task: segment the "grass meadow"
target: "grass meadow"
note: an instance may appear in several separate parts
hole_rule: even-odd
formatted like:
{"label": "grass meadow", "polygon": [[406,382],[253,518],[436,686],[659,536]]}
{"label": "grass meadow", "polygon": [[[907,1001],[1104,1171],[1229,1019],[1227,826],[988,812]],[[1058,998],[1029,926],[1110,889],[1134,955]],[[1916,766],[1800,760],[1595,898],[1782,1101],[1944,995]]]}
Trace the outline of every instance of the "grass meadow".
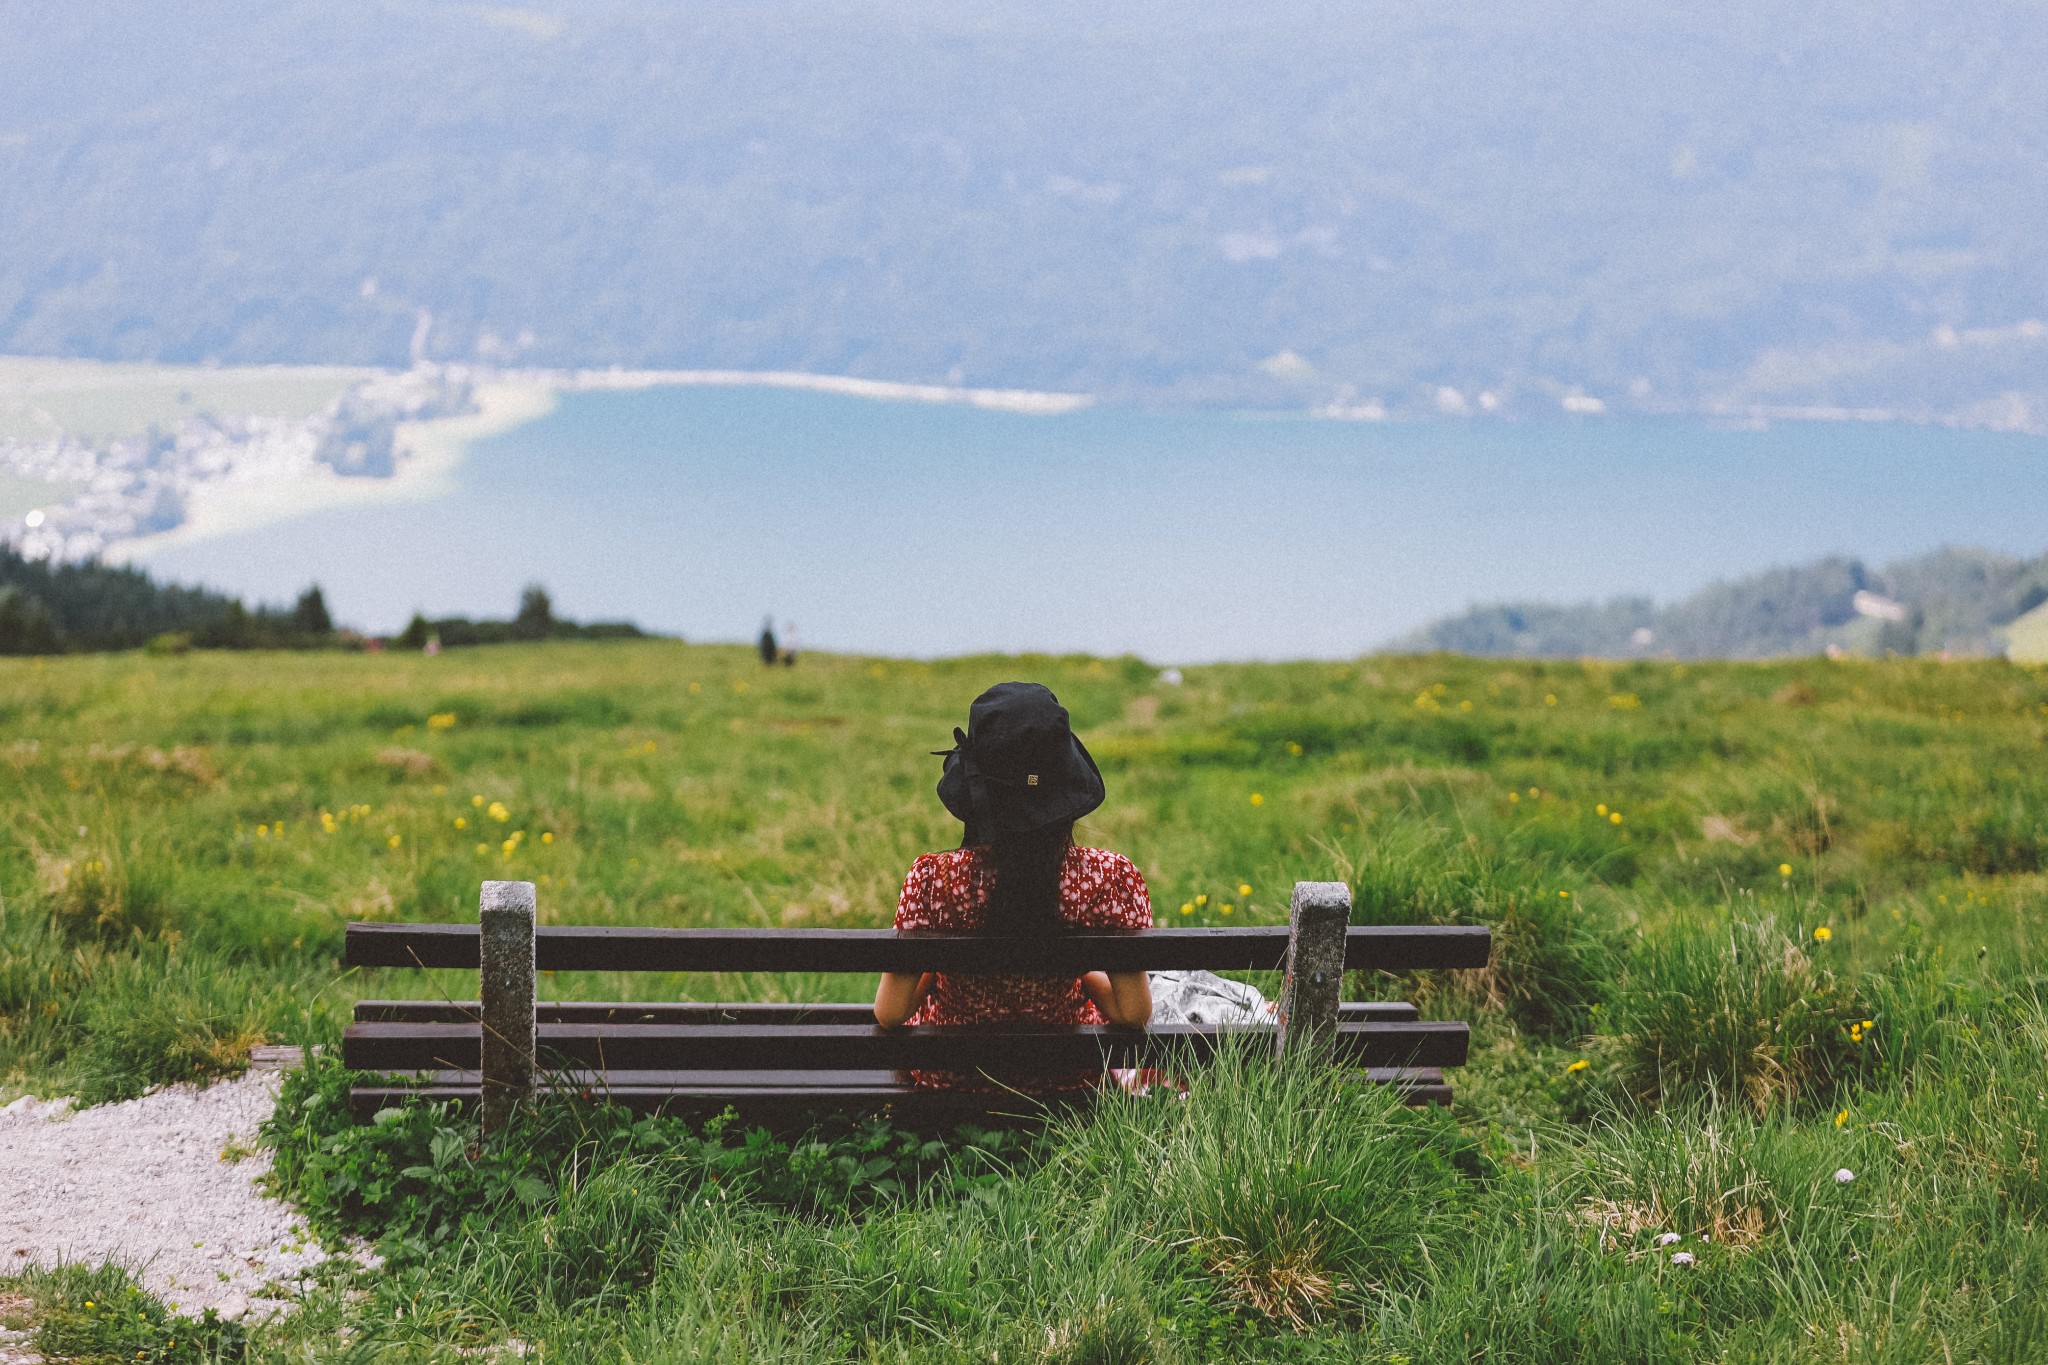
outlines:
{"label": "grass meadow", "polygon": [[[538,1114],[504,1147],[476,1148],[455,1117],[414,1109],[357,1130],[339,1118],[346,1077],[326,1062],[292,1078],[271,1131],[280,1187],[324,1233],[380,1240],[387,1268],[308,1285],[292,1319],[208,1336],[144,1301],[115,1340],[78,1308],[119,1294],[116,1272],[82,1269],[20,1281],[52,1356],[103,1359],[713,1361],[2036,1361],[2048,1357],[2048,950],[2048,671],[1995,662],[1519,663],[1440,657],[1190,668],[1176,687],[1137,659],[981,657],[928,663],[809,654],[796,669],[763,669],[747,650],[648,642],[511,646],[425,656],[189,653],[0,661],[0,1090],[113,1099],[238,1071],[258,1041],[332,1042],[356,997],[475,994],[462,973],[343,973],[336,962],[348,919],[469,919],[484,876],[536,881],[544,923],[884,926],[911,858],[959,838],[931,790],[970,698],[1002,678],[1040,679],[1059,692],[1107,776],[1110,800],[1080,833],[1137,861],[1163,924],[1282,922],[1295,879],[1348,880],[1361,922],[1488,922],[1498,945],[1487,971],[1349,981],[1348,998],[1413,998],[1429,1016],[1471,1019],[1475,1049],[1450,1112],[1410,1112],[1322,1067],[1226,1055],[1175,1101],[1116,1096],[1042,1132],[916,1134],[847,1123],[806,1134],[700,1130],[574,1107]],[[862,998],[858,977],[546,976],[544,995],[593,998]]]}

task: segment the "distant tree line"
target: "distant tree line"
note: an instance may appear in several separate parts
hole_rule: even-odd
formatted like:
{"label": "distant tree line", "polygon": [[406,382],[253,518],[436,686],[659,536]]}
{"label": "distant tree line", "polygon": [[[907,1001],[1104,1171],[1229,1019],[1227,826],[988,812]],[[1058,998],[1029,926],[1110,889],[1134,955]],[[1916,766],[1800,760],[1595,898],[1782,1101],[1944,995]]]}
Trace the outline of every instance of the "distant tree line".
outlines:
{"label": "distant tree line", "polygon": [[416,612],[405,630],[391,640],[392,646],[411,649],[440,648],[557,639],[607,639],[644,638],[645,632],[632,622],[599,622],[581,624],[554,616],[550,597],[540,585],[530,585],[523,590],[518,613],[509,621],[477,620],[461,617],[430,619]]}
{"label": "distant tree line", "polygon": [[[291,607],[247,606],[240,599],[204,588],[159,584],[142,570],[90,561],[57,564],[26,558],[10,547],[0,544],[0,655],[40,655],[132,649],[291,649],[363,647],[377,642],[354,632],[337,629],[318,584],[308,587]],[[525,589],[518,614],[511,621],[427,620],[418,616],[392,644],[420,648],[436,637],[442,647],[527,640],[634,638],[644,633],[630,623],[579,624],[556,618],[546,591],[536,585]]]}
{"label": "distant tree line", "polygon": [[1857,561],[1833,556],[1805,566],[1775,569],[1720,584],[1662,607],[1641,596],[1568,606],[1526,602],[1481,606],[1431,625],[1389,646],[1400,652],[1443,651],[1495,657],[1594,657],[1757,658],[1836,651],[1866,655],[1938,653],[1977,655],[2002,653],[1999,629],[2048,600],[2048,555],[2032,560],[1974,549],[1947,548],[1874,571]]}

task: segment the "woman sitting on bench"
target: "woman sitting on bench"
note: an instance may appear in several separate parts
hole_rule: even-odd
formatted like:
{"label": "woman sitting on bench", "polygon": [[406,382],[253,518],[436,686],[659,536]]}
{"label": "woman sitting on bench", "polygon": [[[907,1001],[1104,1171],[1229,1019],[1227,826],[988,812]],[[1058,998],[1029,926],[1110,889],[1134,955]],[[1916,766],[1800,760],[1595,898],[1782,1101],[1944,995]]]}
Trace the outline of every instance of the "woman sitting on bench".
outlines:
{"label": "woman sitting on bench", "polygon": [[[999,683],[974,701],[966,734],[957,729],[937,791],[946,808],[966,825],[960,849],[918,857],[905,880],[895,920],[897,930],[934,930],[1032,936],[1079,928],[1148,929],[1153,924],[1147,887],[1137,868],[1121,854],[1072,844],[1073,822],[1102,804],[1106,792],[1101,775],[1053,693],[1037,683]],[[1067,1025],[1113,1024],[1138,1027],[1150,1021],[1152,1004],[1147,974],[1095,972],[1077,977],[884,973],[877,991],[874,1016],[884,1028],[907,1024],[956,1025],[1006,1021]],[[1090,1084],[1096,1077],[1034,1077],[1033,1088]],[[913,1073],[921,1084],[958,1085],[961,1079],[941,1073]]]}

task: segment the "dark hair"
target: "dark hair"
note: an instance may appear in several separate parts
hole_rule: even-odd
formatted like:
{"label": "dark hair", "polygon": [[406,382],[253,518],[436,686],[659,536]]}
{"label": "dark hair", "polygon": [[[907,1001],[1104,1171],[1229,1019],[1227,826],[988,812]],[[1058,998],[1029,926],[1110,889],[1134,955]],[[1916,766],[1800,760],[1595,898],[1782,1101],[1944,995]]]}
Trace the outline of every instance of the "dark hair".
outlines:
{"label": "dark hair", "polygon": [[1063,931],[1068,925],[1060,914],[1060,880],[1066,854],[1072,843],[1073,821],[1065,821],[1027,832],[997,834],[985,847],[995,879],[986,911],[986,927],[991,933],[1023,935]]}

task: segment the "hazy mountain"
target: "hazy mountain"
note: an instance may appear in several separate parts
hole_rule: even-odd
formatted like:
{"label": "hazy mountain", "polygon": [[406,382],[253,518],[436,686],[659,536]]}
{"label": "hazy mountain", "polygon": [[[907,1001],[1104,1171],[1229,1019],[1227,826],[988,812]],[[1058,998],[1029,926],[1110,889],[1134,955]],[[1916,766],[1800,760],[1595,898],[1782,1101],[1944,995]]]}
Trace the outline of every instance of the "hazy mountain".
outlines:
{"label": "hazy mountain", "polygon": [[550,3],[518,8],[421,0],[46,4],[0,1],[0,350],[113,358],[404,362],[428,313],[428,355],[552,364],[779,367],[1176,400],[1556,413],[1558,406],[1738,410],[1826,405],[2048,428],[2048,99],[2048,27],[2035,0],[1746,0],[1686,8],[1582,0],[1176,3]]}
{"label": "hazy mountain", "polygon": [[1829,558],[1801,568],[1777,569],[1714,586],[1660,609],[1643,597],[1574,606],[1515,604],[1479,607],[1427,627],[1388,647],[1401,652],[1445,651],[1507,657],[1614,657],[1755,658],[1823,652],[1997,654],[2004,650],[2000,629],[2048,600],[2048,554],[2031,561],[1981,550],[1946,548],[1929,555],[1894,563],[1875,573],[1853,559]]}

